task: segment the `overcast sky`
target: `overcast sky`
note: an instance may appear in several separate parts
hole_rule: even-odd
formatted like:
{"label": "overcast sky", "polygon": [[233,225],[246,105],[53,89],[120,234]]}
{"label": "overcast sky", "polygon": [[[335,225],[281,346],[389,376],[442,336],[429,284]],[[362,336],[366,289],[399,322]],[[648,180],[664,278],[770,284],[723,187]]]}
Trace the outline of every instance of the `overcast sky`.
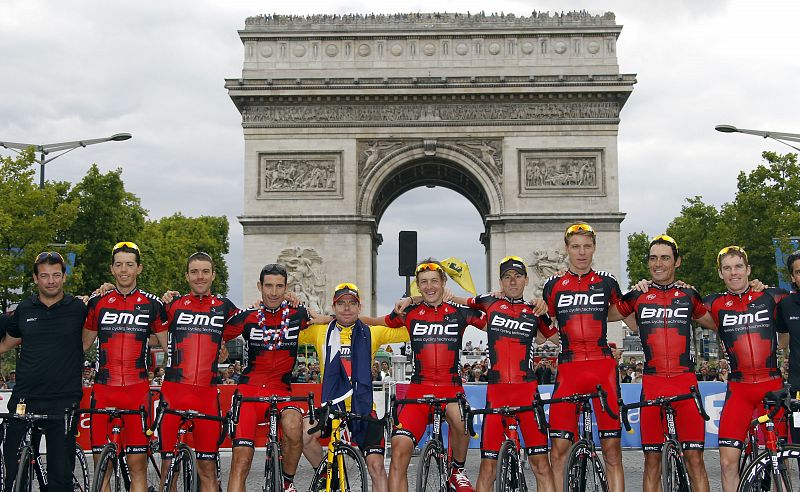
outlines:
{"label": "overcast sky", "polygon": [[[97,0],[49,2],[41,0],[0,0],[0,140],[45,143],[100,137],[126,131],[135,135],[131,141],[82,148],[50,164],[46,178],[78,182],[93,161],[104,171],[122,166],[126,188],[138,195],[153,219],[180,211],[187,215],[227,215],[230,221],[230,297],[238,303],[242,301],[242,230],[235,217],[242,213],[243,138],[239,115],[223,87],[223,79],[241,74],[243,50],[237,33],[248,16],[274,12],[283,14],[460,11],[491,11],[528,15],[532,11],[587,9],[594,13],[613,11],[624,28],[617,47],[621,73],[637,73],[638,82],[620,118],[619,151],[621,210],[628,214],[622,225],[624,246],[627,233],[643,230],[652,235],[663,231],[688,196],[701,195],[716,206],[732,199],[738,171],[755,168],[763,150],[787,151],[789,147],[757,137],[714,132],[715,124],[728,123],[744,128],[800,133],[798,84],[800,69],[798,60],[800,4],[797,0],[733,1],[688,0],[560,1],[434,1],[295,1],[290,4],[262,1],[164,1],[112,2]],[[381,223],[379,311],[402,292],[403,282],[396,278],[397,231],[410,228],[436,240],[420,241],[419,254],[467,258],[479,288],[485,285],[483,248],[477,240],[483,229],[479,214],[463,196],[444,190],[436,203],[419,201],[424,188],[404,194],[388,210]],[[412,207],[448,211],[459,226],[449,231],[426,231]],[[616,273],[624,275],[624,257]]]}

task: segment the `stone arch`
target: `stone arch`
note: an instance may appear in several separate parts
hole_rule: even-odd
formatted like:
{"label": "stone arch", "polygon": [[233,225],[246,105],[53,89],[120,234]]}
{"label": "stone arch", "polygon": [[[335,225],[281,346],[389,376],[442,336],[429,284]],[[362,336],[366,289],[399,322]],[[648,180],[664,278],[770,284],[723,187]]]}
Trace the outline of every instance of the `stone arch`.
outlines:
{"label": "stone arch", "polygon": [[359,192],[358,209],[362,216],[374,216],[377,223],[392,201],[407,191],[420,186],[442,186],[460,193],[474,205],[485,221],[487,215],[503,213],[503,199],[499,178],[489,166],[472,154],[452,144],[426,145],[421,143],[404,147],[386,155],[365,175]]}

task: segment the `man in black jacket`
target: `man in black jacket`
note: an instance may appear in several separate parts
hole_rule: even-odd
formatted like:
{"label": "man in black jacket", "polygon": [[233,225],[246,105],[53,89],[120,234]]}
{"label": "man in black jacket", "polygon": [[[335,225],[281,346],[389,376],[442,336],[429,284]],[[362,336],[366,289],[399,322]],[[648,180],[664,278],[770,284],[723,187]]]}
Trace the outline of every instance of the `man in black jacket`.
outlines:
{"label": "man in black jacket", "polygon": [[[22,344],[17,365],[17,381],[8,404],[10,412],[65,415],[68,408],[78,404],[82,396],[81,375],[84,360],[81,339],[81,334],[87,310],[83,300],[64,293],[63,287],[66,277],[66,269],[63,257],[58,252],[44,252],[37,256],[33,269],[33,279],[39,293],[22,301],[10,318],[5,335],[0,343],[0,354]],[[49,491],[73,491],[72,474],[75,458],[75,426],[66,434],[64,420],[45,421],[42,425],[47,444],[47,468]],[[26,428],[22,421],[10,420],[4,446],[6,477],[5,489],[9,491],[17,470],[16,455]]]}

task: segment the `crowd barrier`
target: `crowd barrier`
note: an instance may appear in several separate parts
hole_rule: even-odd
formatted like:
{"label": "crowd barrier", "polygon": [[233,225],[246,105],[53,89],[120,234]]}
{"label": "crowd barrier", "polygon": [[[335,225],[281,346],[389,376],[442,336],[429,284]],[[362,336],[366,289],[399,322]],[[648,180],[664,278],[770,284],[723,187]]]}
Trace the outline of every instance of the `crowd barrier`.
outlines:
{"label": "crowd barrier", "polygon": [[[718,444],[718,428],[721,411],[725,400],[726,384],[721,382],[699,382],[700,389],[706,410],[711,418],[706,424],[706,448],[716,448]],[[406,394],[408,383],[376,385],[375,402],[379,416],[383,415],[386,401],[395,390],[399,399]],[[640,448],[639,419],[639,409],[629,412],[629,419],[633,429],[632,433],[622,432],[622,447]],[[464,388],[468,401],[473,408],[485,408],[486,384],[466,384]],[[80,419],[78,441],[84,449],[90,449],[90,416],[83,415]],[[219,385],[221,411],[223,415],[229,410],[232,396],[236,385]],[[622,384],[622,396],[625,402],[635,402],[640,400],[641,384]],[[294,384],[292,390],[294,395],[305,395],[313,391],[316,396],[315,400],[319,405],[319,396],[321,392],[321,384]],[[263,446],[266,441],[267,429],[263,423],[257,429],[256,446]],[[0,410],[5,411],[11,391],[0,391]],[[84,388],[84,392],[81,407],[88,408],[90,402],[91,388]],[[552,393],[553,385],[543,385],[539,387],[543,398],[549,398]],[[154,409],[158,402],[158,387],[152,387],[150,408]],[[479,436],[481,432],[482,418],[477,418],[475,428]],[[480,438],[470,441],[470,447],[479,448]],[[221,448],[231,448],[230,440],[226,439]],[[598,443],[596,431],[595,425],[595,439]]]}

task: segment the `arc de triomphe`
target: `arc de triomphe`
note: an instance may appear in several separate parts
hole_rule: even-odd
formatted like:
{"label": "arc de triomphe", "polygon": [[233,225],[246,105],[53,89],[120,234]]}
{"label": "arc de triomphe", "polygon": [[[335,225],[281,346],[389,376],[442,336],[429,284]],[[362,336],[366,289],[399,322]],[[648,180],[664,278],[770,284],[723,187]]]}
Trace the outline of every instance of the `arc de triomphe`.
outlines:
{"label": "arc de triomphe", "polygon": [[374,313],[379,220],[390,203],[404,192],[423,185],[444,186],[463,194],[484,217],[488,278],[496,278],[498,261],[507,254],[523,255],[532,265],[533,285],[562,261],[564,226],[576,219],[587,220],[597,228],[599,247],[595,267],[620,273],[619,229],[625,214],[619,212],[617,138],[620,112],[632,90],[636,76],[619,72],[615,45],[622,28],[611,14],[570,13],[533,15],[403,14],[380,16],[260,16],[248,18],[239,34],[245,48],[242,77],[225,80],[229,95],[241,113],[245,142],[244,214],[239,218],[244,230],[244,293],[252,292],[256,273],[264,263],[280,260],[290,266],[292,288],[318,307],[326,305],[336,282],[353,281],[373,294],[365,298],[366,310]]}

